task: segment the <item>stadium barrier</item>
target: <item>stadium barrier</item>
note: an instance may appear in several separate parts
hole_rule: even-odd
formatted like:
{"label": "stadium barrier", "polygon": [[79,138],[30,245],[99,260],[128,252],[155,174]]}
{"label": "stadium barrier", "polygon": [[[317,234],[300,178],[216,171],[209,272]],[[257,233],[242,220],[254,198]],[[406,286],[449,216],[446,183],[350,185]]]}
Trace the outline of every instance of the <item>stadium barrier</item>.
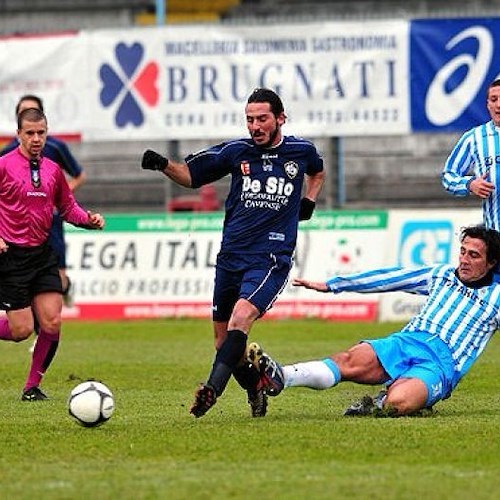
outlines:
{"label": "stadium barrier", "polygon": [[[67,226],[68,270],[74,285],[75,298],[73,307],[63,309],[64,317],[78,319],[125,319],[171,317],[210,317],[215,258],[219,248],[223,217],[221,212],[197,213],[175,213],[108,216],[105,231],[91,232]],[[301,223],[292,277],[304,277],[315,280],[386,266],[415,266],[436,263],[452,263],[458,252],[458,235],[462,226],[482,221],[479,208],[455,210],[318,211],[310,221]],[[321,294],[289,285],[265,318],[318,317],[334,320],[404,320],[420,306],[420,300],[412,295],[402,293],[376,294]]]}

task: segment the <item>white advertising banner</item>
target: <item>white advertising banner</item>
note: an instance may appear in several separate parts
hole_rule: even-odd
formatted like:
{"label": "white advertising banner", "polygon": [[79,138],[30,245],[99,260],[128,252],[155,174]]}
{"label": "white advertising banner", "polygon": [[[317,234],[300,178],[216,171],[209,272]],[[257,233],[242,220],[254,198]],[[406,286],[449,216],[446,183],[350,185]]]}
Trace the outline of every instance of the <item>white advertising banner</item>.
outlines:
{"label": "white advertising banner", "polygon": [[265,86],[275,89],[283,98],[288,118],[287,133],[309,136],[328,136],[404,134],[409,132],[408,57],[408,22],[401,20],[388,21],[308,23],[281,25],[279,30],[269,30],[269,26],[174,26],[86,32],[57,36],[5,38],[0,41],[0,60],[3,64],[0,79],[0,136],[13,135],[15,102],[22,94],[33,93],[43,96],[52,134],[81,134],[82,140],[175,139],[238,137],[245,131],[244,104],[252,88]]}
{"label": "white advertising banner", "polygon": [[[462,228],[468,225],[482,223],[481,209],[477,209],[445,210],[390,210],[389,216],[387,240],[388,260],[388,265],[393,265],[407,267],[414,267],[445,263],[457,265],[460,245],[459,237]],[[380,294],[380,321],[406,321],[419,310],[426,298],[402,292]]]}
{"label": "white advertising banner", "polygon": [[86,36],[82,34],[66,34],[47,36],[33,36],[4,38],[0,40],[0,105],[0,135],[7,138],[15,135],[17,127],[15,108],[20,96],[34,94],[42,97],[48,117],[50,133],[74,137],[79,140],[83,132],[91,123],[91,108],[96,106],[89,101],[95,100],[90,83],[92,79],[88,65],[88,48],[85,42]]}
{"label": "white advertising banner", "polygon": [[[65,318],[108,319],[187,316],[210,317],[215,263],[220,244],[223,216],[220,212],[207,213],[175,213],[108,216],[105,230],[97,232],[67,227],[68,272],[74,284],[75,306],[64,310]],[[459,210],[317,211],[311,220],[300,223],[296,254],[291,276],[321,281],[337,275],[344,275],[387,266],[415,267],[440,263],[458,264],[460,228],[481,222],[481,209],[457,209]],[[319,317],[337,320],[392,321],[406,321],[419,310],[424,299],[404,292],[364,294],[354,293],[324,294],[289,285],[265,317]]]}
{"label": "white advertising banner", "polygon": [[[127,318],[181,316],[210,316],[216,255],[219,249],[223,217],[222,213],[196,214],[179,214],[125,215],[108,216],[105,231],[94,232],[68,227],[67,235],[68,253],[68,272],[74,285],[75,306],[64,311],[66,317],[83,318]],[[383,211],[355,211],[323,212],[317,211],[312,220],[301,224],[292,277],[301,276],[322,281],[333,275],[360,271],[366,267],[381,267],[385,260],[385,245],[387,213]],[[266,317],[314,316],[341,319],[376,320],[378,299],[376,295],[368,296],[322,294],[288,286]]]}

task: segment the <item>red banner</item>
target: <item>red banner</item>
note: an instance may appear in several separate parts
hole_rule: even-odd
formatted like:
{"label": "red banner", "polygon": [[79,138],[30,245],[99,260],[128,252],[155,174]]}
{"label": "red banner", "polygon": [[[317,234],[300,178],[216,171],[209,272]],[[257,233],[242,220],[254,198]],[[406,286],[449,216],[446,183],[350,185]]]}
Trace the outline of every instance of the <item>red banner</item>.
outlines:
{"label": "red banner", "polygon": [[[151,318],[174,317],[180,318],[184,317],[211,318],[211,304],[203,302],[165,302],[161,303],[123,303],[103,304],[81,303],[71,308],[63,308],[63,319],[104,320],[143,319]],[[265,319],[279,319],[313,317],[339,321],[376,321],[378,312],[378,306],[377,302],[329,301],[318,302],[314,301],[295,302],[291,301],[283,301],[278,303],[265,315]]]}

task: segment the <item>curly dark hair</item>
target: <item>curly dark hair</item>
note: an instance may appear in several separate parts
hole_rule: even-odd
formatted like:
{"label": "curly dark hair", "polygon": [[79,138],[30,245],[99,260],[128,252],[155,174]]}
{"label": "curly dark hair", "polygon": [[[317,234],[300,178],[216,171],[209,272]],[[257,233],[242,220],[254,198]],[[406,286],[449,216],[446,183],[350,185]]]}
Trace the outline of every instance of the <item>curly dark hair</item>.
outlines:
{"label": "curly dark hair", "polygon": [[497,231],[492,229],[488,229],[483,225],[474,225],[462,228],[460,241],[463,241],[465,237],[468,237],[476,239],[481,239],[486,244],[487,250],[487,259],[489,263],[496,262],[498,268],[500,261],[500,233]]}
{"label": "curly dark hair", "polygon": [[277,117],[284,112],[284,107],[281,99],[277,93],[272,90],[268,88],[255,88],[248,98],[247,103],[269,103],[272,113]]}

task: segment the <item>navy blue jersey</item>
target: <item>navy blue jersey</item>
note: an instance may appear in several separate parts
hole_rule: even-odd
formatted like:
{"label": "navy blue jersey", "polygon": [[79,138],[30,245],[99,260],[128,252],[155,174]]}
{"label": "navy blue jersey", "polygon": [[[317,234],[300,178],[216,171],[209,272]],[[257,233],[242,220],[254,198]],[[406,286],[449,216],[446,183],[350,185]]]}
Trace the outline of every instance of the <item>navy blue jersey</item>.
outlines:
{"label": "navy blue jersey", "polygon": [[305,174],[313,175],[323,170],[323,160],[312,143],[304,139],[286,135],[280,144],[271,148],[263,148],[256,146],[250,138],[221,143],[208,149],[186,157],[192,180],[192,187],[196,188],[220,179],[228,174],[232,176],[230,190],[225,203],[225,216],[221,248],[221,252],[254,253],[293,253],[296,243],[299,209],[303,183]]}
{"label": "navy blue jersey", "polygon": [[[51,136],[48,136],[42,152],[42,155],[50,159],[59,165],[70,177],[74,178],[79,176],[83,170],[71,153],[67,145],[61,140]],[[19,143],[16,138],[0,151],[0,156],[2,156],[18,147]]]}

